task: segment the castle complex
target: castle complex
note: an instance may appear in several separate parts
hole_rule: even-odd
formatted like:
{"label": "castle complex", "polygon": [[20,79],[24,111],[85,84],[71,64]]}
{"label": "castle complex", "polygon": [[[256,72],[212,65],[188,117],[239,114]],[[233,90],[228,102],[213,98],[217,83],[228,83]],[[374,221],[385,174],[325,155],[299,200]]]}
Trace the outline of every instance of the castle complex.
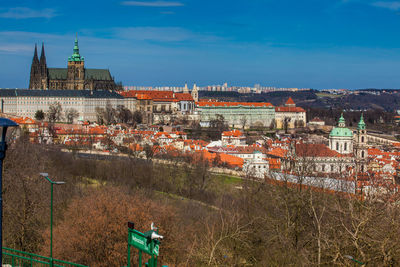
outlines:
{"label": "castle complex", "polygon": [[39,61],[36,44],[35,47],[34,54],[31,67],[29,89],[43,89],[66,90],[82,90],[86,89],[95,90],[118,90],[122,86],[116,84],[108,69],[89,69],[84,67],[84,57],[81,56],[79,52],[78,41],[76,37],[72,56],[68,57],[68,64],[67,68],[48,68],[47,66],[44,45],[42,45],[41,55]]}

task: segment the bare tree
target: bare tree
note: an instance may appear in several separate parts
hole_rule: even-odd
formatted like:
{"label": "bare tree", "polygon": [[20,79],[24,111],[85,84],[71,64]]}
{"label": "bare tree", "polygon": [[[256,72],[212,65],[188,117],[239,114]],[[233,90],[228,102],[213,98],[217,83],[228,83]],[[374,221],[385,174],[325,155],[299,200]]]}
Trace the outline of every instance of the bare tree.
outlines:
{"label": "bare tree", "polygon": [[62,108],[60,103],[56,102],[50,104],[49,109],[47,113],[47,117],[49,122],[52,123],[59,121],[62,119]]}
{"label": "bare tree", "polygon": [[98,124],[103,125],[104,123],[104,112],[105,112],[103,108],[97,107],[95,109],[97,121]]}
{"label": "bare tree", "polygon": [[246,116],[242,116],[240,119],[240,123],[242,128],[242,130],[244,130],[247,124],[247,117]]}
{"label": "bare tree", "polygon": [[118,122],[123,123],[131,123],[132,121],[132,112],[124,106],[122,105],[118,105],[116,111],[116,117],[118,121]]}
{"label": "bare tree", "polygon": [[68,123],[72,124],[75,119],[79,117],[79,113],[76,109],[72,108],[65,110],[65,118],[66,118]]}

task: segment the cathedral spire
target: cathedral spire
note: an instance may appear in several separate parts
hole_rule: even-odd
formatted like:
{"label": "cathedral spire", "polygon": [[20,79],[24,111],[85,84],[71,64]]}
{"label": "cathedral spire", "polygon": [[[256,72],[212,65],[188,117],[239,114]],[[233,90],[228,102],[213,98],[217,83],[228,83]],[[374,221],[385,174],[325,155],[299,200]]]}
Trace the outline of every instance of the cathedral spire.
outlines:
{"label": "cathedral spire", "polygon": [[42,43],[42,47],[40,60],[40,64],[42,65],[46,65],[46,58],[45,54],[44,43]]}
{"label": "cathedral spire", "polygon": [[79,52],[78,40],[77,36],[76,36],[74,44],[73,53],[73,55],[67,59],[69,60],[67,61],[84,61],[84,60],[83,56],[82,58]]}
{"label": "cathedral spire", "polygon": [[39,63],[38,55],[37,50],[37,44],[35,44],[34,56],[32,62],[32,64]]}

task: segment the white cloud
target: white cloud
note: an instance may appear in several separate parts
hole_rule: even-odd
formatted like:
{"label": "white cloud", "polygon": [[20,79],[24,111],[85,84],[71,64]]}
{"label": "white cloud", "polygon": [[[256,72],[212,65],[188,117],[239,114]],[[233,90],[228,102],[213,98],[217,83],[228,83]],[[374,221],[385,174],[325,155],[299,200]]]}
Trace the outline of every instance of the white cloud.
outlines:
{"label": "white cloud", "polygon": [[0,13],[0,18],[22,19],[37,18],[46,18],[48,19],[57,16],[56,10],[49,8],[38,10],[33,9],[25,7],[16,7],[14,8],[9,8],[6,12]]}
{"label": "white cloud", "polygon": [[116,36],[123,39],[145,40],[154,41],[170,42],[183,41],[195,38],[195,34],[185,29],[178,27],[129,27],[127,28],[116,28],[115,31]]}
{"label": "white cloud", "polygon": [[193,42],[198,43],[214,43],[219,42],[224,40],[224,38],[208,33],[197,33],[181,27],[128,27],[126,28],[115,28],[112,30],[115,37],[121,39],[127,40],[148,41],[155,41],[163,43],[172,42],[184,42],[188,43]]}
{"label": "white cloud", "polygon": [[171,7],[184,6],[184,4],[180,2],[162,1],[155,1],[151,2],[143,1],[124,1],[120,3],[122,4],[120,5],[132,6],[151,7]]}
{"label": "white cloud", "polygon": [[4,44],[0,45],[0,54],[1,52],[8,53],[12,53],[25,52],[29,52],[33,51],[33,50],[31,45],[15,44]]}
{"label": "white cloud", "polygon": [[393,1],[389,2],[379,1],[378,2],[374,2],[370,5],[374,6],[389,9],[395,11],[396,11],[400,10],[400,1]]}

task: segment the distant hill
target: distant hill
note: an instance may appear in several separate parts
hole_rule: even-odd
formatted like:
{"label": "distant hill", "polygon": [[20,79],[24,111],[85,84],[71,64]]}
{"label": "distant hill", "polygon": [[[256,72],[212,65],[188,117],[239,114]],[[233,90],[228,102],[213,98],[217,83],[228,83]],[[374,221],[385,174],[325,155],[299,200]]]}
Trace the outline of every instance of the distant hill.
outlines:
{"label": "distant hill", "polygon": [[217,99],[221,101],[257,102],[269,102],[275,105],[283,105],[289,96],[292,97],[298,106],[318,108],[330,108],[352,110],[360,110],[379,109],[387,111],[392,111],[400,109],[400,90],[389,90],[365,89],[364,92],[355,93],[348,95],[335,95],[314,90],[295,92],[284,91],[282,92],[271,92],[258,94],[252,93],[244,94],[240,94],[236,92],[219,92],[199,91],[199,98],[206,98]]}

